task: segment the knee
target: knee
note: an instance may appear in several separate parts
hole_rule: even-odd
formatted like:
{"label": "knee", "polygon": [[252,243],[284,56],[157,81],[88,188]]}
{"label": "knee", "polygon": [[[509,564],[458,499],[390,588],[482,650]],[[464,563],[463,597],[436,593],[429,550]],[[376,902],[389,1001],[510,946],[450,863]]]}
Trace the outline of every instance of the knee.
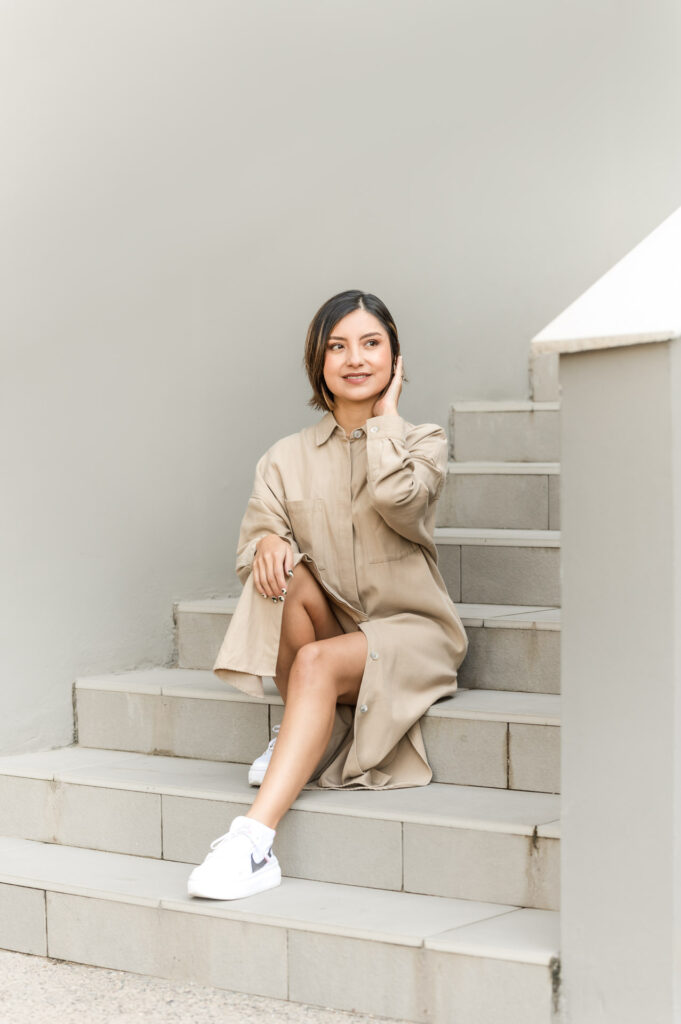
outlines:
{"label": "knee", "polygon": [[318,641],[313,641],[302,645],[297,652],[293,662],[292,670],[295,669],[295,674],[302,677],[313,677],[318,674],[323,662],[323,657],[322,645]]}
{"label": "knee", "polygon": [[322,686],[326,684],[328,673],[325,669],[327,660],[324,653],[323,642],[314,641],[303,645],[299,648],[293,661],[289,678],[289,686],[303,686],[308,689],[311,685]]}

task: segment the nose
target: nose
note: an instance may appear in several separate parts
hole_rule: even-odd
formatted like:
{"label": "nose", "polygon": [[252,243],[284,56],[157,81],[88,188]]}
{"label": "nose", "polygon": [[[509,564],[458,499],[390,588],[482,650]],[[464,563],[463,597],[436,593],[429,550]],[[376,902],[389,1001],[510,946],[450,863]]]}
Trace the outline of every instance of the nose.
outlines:
{"label": "nose", "polygon": [[346,363],[350,366],[358,366],[362,364],[363,360],[363,354],[361,346],[349,344],[346,350]]}

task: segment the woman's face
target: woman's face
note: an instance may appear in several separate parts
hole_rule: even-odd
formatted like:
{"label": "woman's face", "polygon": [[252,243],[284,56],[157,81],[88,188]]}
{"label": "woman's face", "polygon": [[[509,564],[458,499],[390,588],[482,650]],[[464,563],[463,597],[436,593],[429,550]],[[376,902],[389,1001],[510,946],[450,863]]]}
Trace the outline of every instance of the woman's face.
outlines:
{"label": "woman's face", "polygon": [[363,309],[356,309],[344,317],[335,325],[327,342],[324,366],[324,378],[327,386],[337,400],[354,401],[367,401],[378,395],[388,384],[391,378],[392,362],[391,348],[388,333],[379,320],[372,314]]}

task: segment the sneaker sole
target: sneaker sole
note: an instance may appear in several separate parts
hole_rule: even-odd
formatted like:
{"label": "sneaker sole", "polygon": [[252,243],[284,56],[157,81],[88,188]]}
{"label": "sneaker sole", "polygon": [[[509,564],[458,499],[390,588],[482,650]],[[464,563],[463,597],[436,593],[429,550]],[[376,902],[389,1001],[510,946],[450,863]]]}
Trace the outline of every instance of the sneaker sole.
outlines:
{"label": "sneaker sole", "polygon": [[257,872],[250,878],[231,885],[209,884],[188,881],[187,890],[189,896],[222,900],[238,899],[253,895],[277,886],[281,883],[282,878],[280,864],[275,862]]}
{"label": "sneaker sole", "polygon": [[266,770],[251,769],[249,769],[248,778],[249,785],[254,786],[260,786],[264,778]]}

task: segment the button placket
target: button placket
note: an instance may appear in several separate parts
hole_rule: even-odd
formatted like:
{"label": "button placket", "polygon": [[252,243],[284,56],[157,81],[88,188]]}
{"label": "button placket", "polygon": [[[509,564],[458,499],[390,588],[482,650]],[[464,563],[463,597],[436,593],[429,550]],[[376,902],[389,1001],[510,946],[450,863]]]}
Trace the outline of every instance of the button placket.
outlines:
{"label": "button placket", "polygon": [[353,503],[352,481],[353,477],[354,448],[349,442],[353,435],[344,436],[343,475],[347,474],[347,490],[343,496],[343,504],[347,510],[340,518],[338,545],[340,557],[341,580],[347,593],[352,594],[358,608],[362,608],[359,596],[354,548]]}
{"label": "button placket", "polygon": [[[371,650],[369,653],[370,660],[374,661],[378,660],[379,656],[378,652]],[[364,702],[359,708],[360,713],[366,713],[368,710],[368,705]]]}

